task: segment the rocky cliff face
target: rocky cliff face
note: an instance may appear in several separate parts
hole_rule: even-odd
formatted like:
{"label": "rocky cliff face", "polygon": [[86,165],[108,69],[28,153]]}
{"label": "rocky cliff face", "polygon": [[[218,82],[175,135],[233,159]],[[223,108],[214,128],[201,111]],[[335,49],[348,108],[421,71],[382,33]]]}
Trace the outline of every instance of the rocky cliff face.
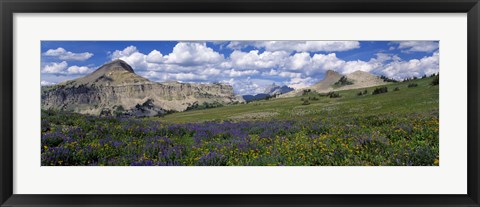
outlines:
{"label": "rocky cliff face", "polygon": [[84,77],[62,83],[52,86],[42,88],[42,109],[66,110],[80,113],[97,115],[106,114],[120,114],[138,116],[152,116],[161,114],[171,111],[183,111],[192,106],[204,103],[229,104],[237,102],[243,102],[243,100],[234,95],[232,86],[221,84],[201,84],[170,82],[161,83],[153,82],[135,74],[132,68],[126,63],[120,60],[116,60],[101,67],[94,72]]}

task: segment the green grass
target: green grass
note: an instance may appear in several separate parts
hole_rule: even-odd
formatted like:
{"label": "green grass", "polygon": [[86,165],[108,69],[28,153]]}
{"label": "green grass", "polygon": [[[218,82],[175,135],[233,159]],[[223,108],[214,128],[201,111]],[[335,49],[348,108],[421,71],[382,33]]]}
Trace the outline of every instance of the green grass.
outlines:
{"label": "green grass", "polygon": [[[231,105],[218,108],[190,111],[170,114],[166,116],[152,119],[159,119],[166,122],[179,123],[215,121],[244,121],[261,120],[303,118],[328,117],[339,117],[350,116],[353,114],[360,114],[365,116],[386,113],[405,114],[415,112],[421,112],[438,111],[439,89],[439,85],[433,86],[430,84],[434,78],[428,78],[399,83],[387,84],[388,92],[382,94],[372,95],[372,92],[376,87],[365,88],[369,91],[366,95],[358,96],[357,93],[365,89],[356,89],[343,91],[339,91],[341,98],[335,98],[323,97],[313,94],[307,96],[303,96],[290,98],[279,98],[268,100],[257,101],[246,104]],[[310,105],[302,105],[303,101],[301,99],[308,99],[308,96],[317,96],[318,100],[309,100]],[[407,88],[409,83],[417,83],[419,87]],[[393,91],[397,86],[401,90]],[[255,114],[261,114],[257,118]]]}
{"label": "green grass", "polygon": [[[366,89],[358,89],[338,92],[341,97],[331,98],[314,93],[299,97],[274,99],[209,109],[189,111],[171,114],[164,117],[142,118],[100,117],[55,111],[42,111],[42,165],[176,165],[197,166],[201,165],[254,166],[280,165],[293,166],[439,166],[439,86],[430,85],[433,77],[401,83],[388,84],[388,93],[372,95],[373,90],[378,87],[367,88],[368,94],[359,96],[357,94]],[[303,101],[308,99],[309,105],[302,105]],[[416,87],[407,87],[412,83],[417,83]],[[400,90],[394,91],[397,86]]]}

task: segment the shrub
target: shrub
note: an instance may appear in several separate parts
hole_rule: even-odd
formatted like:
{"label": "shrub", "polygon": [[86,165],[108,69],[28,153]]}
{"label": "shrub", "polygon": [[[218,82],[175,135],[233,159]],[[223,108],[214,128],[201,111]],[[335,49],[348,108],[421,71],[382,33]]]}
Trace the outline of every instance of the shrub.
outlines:
{"label": "shrub", "polygon": [[411,80],[416,80],[419,78],[415,77],[410,77],[412,78],[406,78],[401,82],[413,81]]}
{"label": "shrub", "polygon": [[415,83],[410,83],[408,86],[408,88],[416,87],[419,85]]}
{"label": "shrub", "polygon": [[357,96],[360,96],[365,95],[369,92],[365,89],[364,91],[359,91],[357,94]]}
{"label": "shrub", "polygon": [[301,104],[304,105],[309,105],[311,103],[307,100],[306,100]]}
{"label": "shrub", "polygon": [[395,87],[394,91],[399,91],[400,90],[399,87]]}
{"label": "shrub", "polygon": [[302,96],[303,95],[308,95],[311,91],[311,89],[304,89],[303,92]]}
{"label": "shrub", "polygon": [[117,111],[125,111],[124,107],[122,105],[118,105],[116,108]]}
{"label": "shrub", "polygon": [[382,75],[381,77],[380,75],[381,80],[382,78],[384,82],[399,82],[397,80],[393,79],[387,77]]}
{"label": "shrub", "polygon": [[439,75],[435,76],[431,83],[431,85],[435,86],[433,85],[439,85],[439,76],[437,76]]}
{"label": "shrub", "polygon": [[337,86],[351,85],[354,83],[350,81],[345,77],[347,76],[342,76],[339,81],[338,81],[335,83],[333,84]]}
{"label": "shrub", "polygon": [[125,112],[125,110],[123,106],[121,105],[117,105],[119,106],[114,106],[114,110],[113,114],[118,117],[123,115]]}
{"label": "shrub", "polygon": [[372,95],[380,94],[382,93],[386,93],[388,92],[388,88],[386,87],[382,87],[374,89],[374,92],[373,90]]}
{"label": "shrub", "polygon": [[339,93],[333,92],[329,92],[327,95],[331,98],[337,98],[341,97]]}
{"label": "shrub", "polygon": [[201,103],[203,104],[198,104],[197,102],[186,108],[187,111],[192,110],[200,110],[212,108],[223,107],[224,105],[222,103],[215,101],[210,103],[206,102]]}
{"label": "shrub", "polygon": [[100,113],[100,116],[111,116],[112,115],[111,110],[107,108],[103,108]]}

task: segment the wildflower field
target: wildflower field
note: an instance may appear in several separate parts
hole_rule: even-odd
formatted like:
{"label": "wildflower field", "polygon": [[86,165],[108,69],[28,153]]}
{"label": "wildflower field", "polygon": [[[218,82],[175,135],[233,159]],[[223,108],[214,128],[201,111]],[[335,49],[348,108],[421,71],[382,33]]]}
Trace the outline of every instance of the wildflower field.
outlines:
{"label": "wildflower field", "polygon": [[[343,91],[339,92],[340,97],[331,98],[315,94],[308,94],[302,97],[281,98],[209,109],[174,113],[163,117],[141,118],[99,117],[56,111],[42,111],[41,138],[41,162],[43,166],[66,165],[101,165],[128,166],[132,165],[205,166],[382,166],[416,166],[439,165],[439,134],[438,85],[431,85],[432,79],[427,78],[401,83],[387,84],[388,92],[376,95],[371,94],[375,87],[366,89],[368,93],[358,93],[365,89]],[[417,87],[408,87],[409,82],[414,82]],[[308,99],[310,104],[302,104]]]}

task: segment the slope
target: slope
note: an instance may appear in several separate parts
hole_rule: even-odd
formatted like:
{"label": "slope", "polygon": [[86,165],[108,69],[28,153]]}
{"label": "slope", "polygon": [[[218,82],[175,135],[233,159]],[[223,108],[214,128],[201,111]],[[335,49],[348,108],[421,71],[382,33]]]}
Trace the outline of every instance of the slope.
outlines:
{"label": "slope", "polygon": [[[321,97],[313,93],[311,95],[305,96],[267,100],[218,108],[169,114],[161,118],[162,121],[179,123],[192,122],[217,121],[241,121],[264,120],[289,119],[315,117],[321,116],[328,117],[349,117],[359,115],[365,116],[386,113],[403,114],[417,112],[438,112],[439,89],[438,85],[434,86],[430,85],[433,78],[422,79],[405,82],[386,85],[389,92],[377,95],[371,95],[372,91],[378,87],[371,87],[339,91],[341,98],[330,98],[325,96]],[[304,100],[314,96],[319,100],[309,100],[309,105],[303,105]],[[362,96],[358,96],[357,93],[366,89],[369,94]],[[408,88],[409,83],[417,83],[418,87]],[[398,87],[398,91],[393,90]]]}

